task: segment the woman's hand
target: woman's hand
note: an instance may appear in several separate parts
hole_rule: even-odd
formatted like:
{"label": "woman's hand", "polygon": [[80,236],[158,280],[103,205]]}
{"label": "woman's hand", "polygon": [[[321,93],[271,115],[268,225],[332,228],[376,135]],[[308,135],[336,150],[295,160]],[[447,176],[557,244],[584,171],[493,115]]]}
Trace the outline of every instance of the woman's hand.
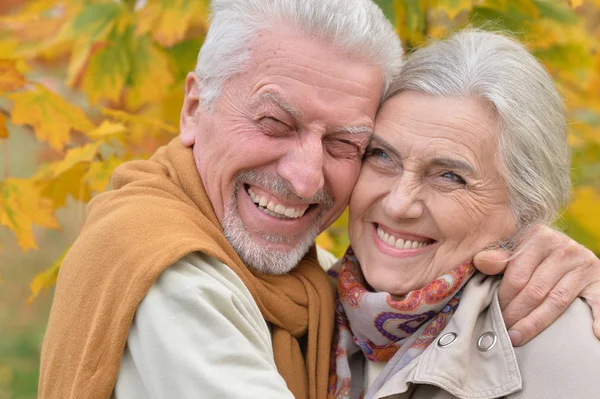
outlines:
{"label": "woman's hand", "polygon": [[510,254],[503,250],[488,250],[478,253],[474,260],[475,265],[481,272],[492,275],[505,272],[499,290],[499,299],[503,312],[503,316],[513,344],[517,346],[525,344],[553,323],[572,302],[578,296],[584,298],[592,309],[594,320],[593,327],[595,335],[600,339],[600,260],[594,253],[563,234],[546,226],[535,226],[529,230],[528,235],[521,239],[526,245],[523,252],[508,261]]}

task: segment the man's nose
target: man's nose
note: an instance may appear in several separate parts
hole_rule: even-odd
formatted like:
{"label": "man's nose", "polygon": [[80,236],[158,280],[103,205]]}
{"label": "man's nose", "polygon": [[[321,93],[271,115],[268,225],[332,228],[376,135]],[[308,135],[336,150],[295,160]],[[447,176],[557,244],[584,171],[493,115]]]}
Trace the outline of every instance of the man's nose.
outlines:
{"label": "man's nose", "polygon": [[291,184],[297,195],[303,198],[310,198],[316,195],[324,186],[324,175],[323,171],[324,163],[324,159],[323,146],[320,138],[310,137],[300,137],[293,145],[279,163],[277,173]]}
{"label": "man's nose", "polygon": [[393,219],[415,219],[422,216],[424,209],[424,204],[422,198],[423,190],[420,184],[414,176],[413,177],[403,174],[395,183],[391,190],[383,200],[382,205],[387,216]]}

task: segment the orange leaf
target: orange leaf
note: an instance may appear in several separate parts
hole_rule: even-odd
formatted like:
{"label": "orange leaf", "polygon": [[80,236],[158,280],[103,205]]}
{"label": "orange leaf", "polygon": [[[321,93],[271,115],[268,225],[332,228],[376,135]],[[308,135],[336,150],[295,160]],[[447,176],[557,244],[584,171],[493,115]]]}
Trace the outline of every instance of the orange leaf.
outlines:
{"label": "orange leaf", "polygon": [[2,113],[0,113],[0,139],[4,139],[7,138],[9,134],[8,131],[6,124],[8,120],[4,114]]}
{"label": "orange leaf", "polygon": [[0,91],[13,91],[21,88],[26,85],[27,81],[17,68],[17,61],[15,60],[0,59]]}

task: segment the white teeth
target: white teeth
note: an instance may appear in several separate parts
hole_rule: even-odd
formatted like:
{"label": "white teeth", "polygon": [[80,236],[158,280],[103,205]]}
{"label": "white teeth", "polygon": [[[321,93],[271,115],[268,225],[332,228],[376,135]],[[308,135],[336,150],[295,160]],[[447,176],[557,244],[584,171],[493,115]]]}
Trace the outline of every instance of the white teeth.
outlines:
{"label": "white teeth", "polygon": [[259,196],[256,194],[249,188],[247,191],[251,199],[262,211],[271,216],[282,219],[293,218],[298,218],[302,217],[308,208],[308,206],[304,207],[304,209],[298,209],[291,207],[287,208],[283,205],[268,200],[268,198],[264,196]]}
{"label": "white teeth", "polygon": [[405,240],[401,238],[397,238],[394,236],[386,232],[378,226],[376,230],[377,235],[381,240],[388,245],[400,249],[415,249],[424,247],[430,244],[428,242],[421,242],[417,241]]}

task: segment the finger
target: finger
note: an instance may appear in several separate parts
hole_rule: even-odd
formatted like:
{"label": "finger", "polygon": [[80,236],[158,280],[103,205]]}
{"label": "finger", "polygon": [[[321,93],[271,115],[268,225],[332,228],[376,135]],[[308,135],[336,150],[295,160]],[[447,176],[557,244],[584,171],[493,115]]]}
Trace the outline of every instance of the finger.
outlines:
{"label": "finger", "polygon": [[493,250],[485,250],[480,252],[475,255],[473,262],[476,268],[481,272],[488,275],[494,275],[502,273],[506,269],[507,263],[508,258],[509,260],[510,255],[508,251],[500,249],[495,249]]}
{"label": "finger", "polygon": [[590,307],[591,307],[594,320],[593,327],[594,333],[599,340],[600,338],[600,260],[594,253],[587,249],[584,249],[582,256],[589,271],[589,275],[586,274],[585,281],[591,281],[583,291],[581,292],[580,297],[584,298]]}
{"label": "finger", "polygon": [[599,340],[600,338],[600,300],[592,303],[587,303],[591,306],[594,320],[593,325],[593,329],[594,333]]}
{"label": "finger", "polygon": [[536,308],[528,315],[524,318],[520,320],[509,329],[509,335],[514,346],[519,346],[527,343],[550,325],[561,315],[577,296],[581,282],[579,277],[576,272],[572,272],[560,280],[556,286],[552,289],[540,306]]}
{"label": "finger", "polygon": [[[503,310],[512,302],[513,302],[529,283],[536,270],[543,262],[546,256],[546,252],[535,250],[532,246],[530,251],[526,251],[509,261],[505,271],[504,276],[499,287],[499,299],[500,305]],[[535,306],[540,304],[542,300],[538,300],[535,304]]]}
{"label": "finger", "polygon": [[[501,308],[505,309],[529,283],[535,271],[542,263],[549,254],[556,254],[558,247],[564,245],[563,241],[567,243],[567,238],[553,229],[543,226],[536,225],[529,229],[521,238],[519,244],[520,249],[518,255],[509,261],[499,288],[499,300]],[[542,298],[535,303],[536,306],[541,303]],[[563,270],[562,275],[566,274]]]}
{"label": "finger", "polygon": [[541,262],[535,269],[531,277],[523,289],[507,304],[502,308],[504,320],[508,328],[512,327],[516,322],[530,314],[535,308],[541,305],[554,288],[555,290],[560,281],[567,276],[574,282],[576,291],[570,294],[573,298],[585,287],[586,283],[583,278],[585,270],[580,267],[580,263],[575,259],[571,259],[567,262],[562,256],[563,252],[552,254]]}

